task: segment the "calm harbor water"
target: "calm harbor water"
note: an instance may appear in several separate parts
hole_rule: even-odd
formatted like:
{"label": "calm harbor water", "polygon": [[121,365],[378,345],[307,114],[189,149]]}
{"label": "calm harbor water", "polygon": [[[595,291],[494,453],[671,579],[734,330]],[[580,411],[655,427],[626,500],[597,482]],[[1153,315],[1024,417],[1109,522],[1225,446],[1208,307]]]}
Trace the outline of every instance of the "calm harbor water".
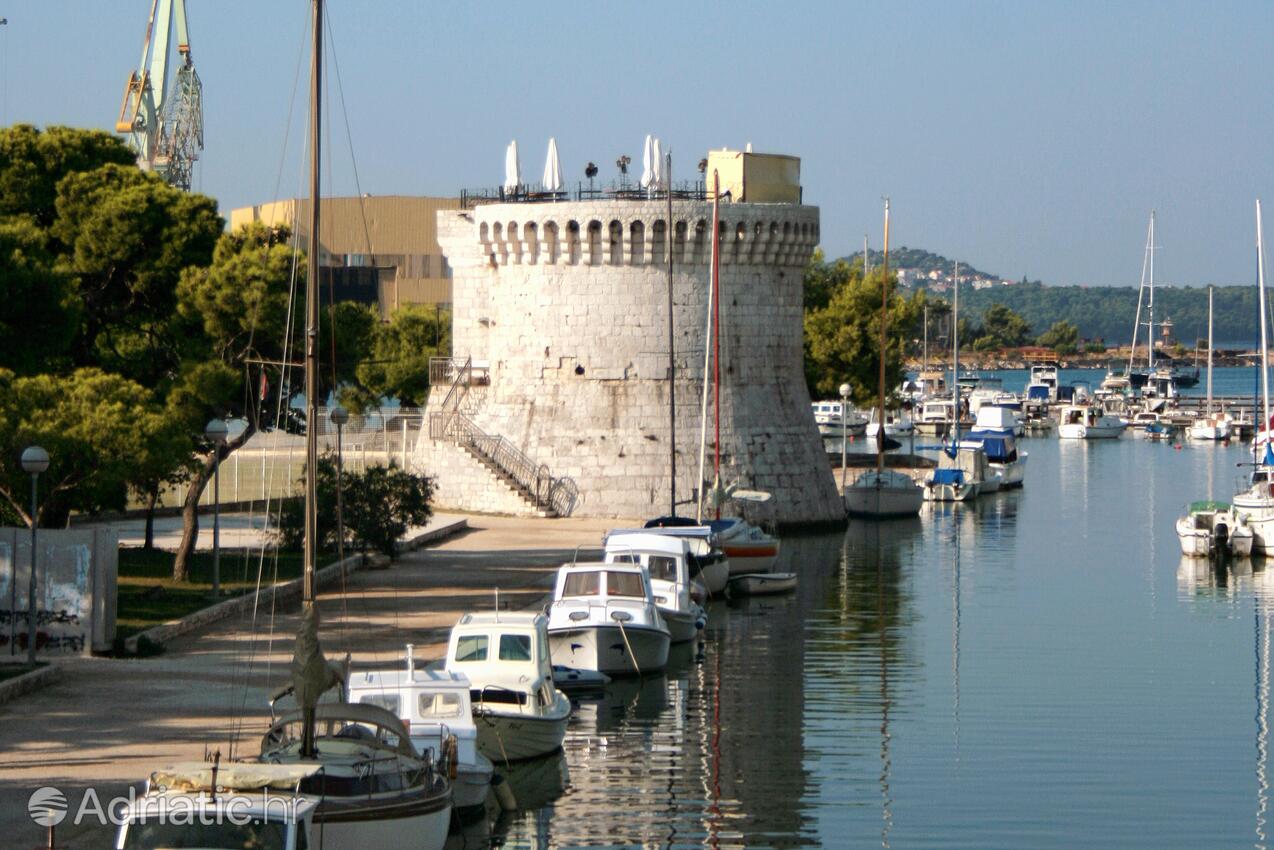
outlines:
{"label": "calm harbor water", "polygon": [[1023,441],[1031,463],[1024,491],[991,495],[967,507],[926,508],[919,520],[851,526],[845,533],[784,540],[784,562],[802,574],[796,595],[713,606],[703,648],[680,656],[666,675],[614,684],[602,698],[580,701],[562,757],[520,768],[510,782],[529,810],[508,815],[466,846],[545,847],[1210,847],[1267,847],[1269,682],[1274,585],[1260,565],[1219,572],[1181,560],[1172,523],[1188,500],[1232,495],[1243,447],[1173,446],[1128,437],[1112,442]]}
{"label": "calm harbor water", "polygon": [[[1220,396],[1252,397],[1257,371],[1251,367],[1215,367],[1213,394]],[[1022,393],[1029,381],[1029,370],[1025,369],[1007,370],[977,370],[978,375],[1001,378],[1005,391]],[[1059,380],[1062,386],[1086,381],[1095,391],[1107,373],[1107,369],[1061,369],[1059,373]],[[1194,387],[1179,389],[1182,396],[1204,396],[1206,392],[1206,364],[1200,364],[1200,382]]]}

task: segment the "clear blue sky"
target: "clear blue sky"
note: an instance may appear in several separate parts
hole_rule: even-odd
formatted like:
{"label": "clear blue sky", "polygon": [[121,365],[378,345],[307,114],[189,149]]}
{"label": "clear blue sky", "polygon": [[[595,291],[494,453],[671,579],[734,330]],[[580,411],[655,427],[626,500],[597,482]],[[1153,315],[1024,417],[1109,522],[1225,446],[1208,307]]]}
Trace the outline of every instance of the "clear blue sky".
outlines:
{"label": "clear blue sky", "polygon": [[[575,180],[591,158],[608,177],[620,152],[638,159],[645,133],[656,133],[674,149],[674,170],[686,176],[708,148],[727,146],[800,155],[806,200],[821,207],[824,246],[832,256],[857,250],[865,232],[880,246],[882,194],[893,197],[893,244],[923,247],[1009,277],[1031,276],[1050,283],[1137,284],[1149,209],[1159,209],[1159,280],[1187,284],[1252,282],[1254,274],[1253,201],[1262,195],[1274,207],[1274,6],[1267,2],[831,2],[734,2],[713,7],[679,3],[468,3],[329,0],[346,108],[333,99],[331,183],[338,194],[354,191],[344,120],[347,114],[363,192],[454,195],[462,188],[500,183],[505,144],[519,140],[524,172],[539,176],[548,136],[557,136],[564,170]],[[303,78],[286,151],[284,141],[308,12],[306,0],[189,0],[194,58],[205,87],[206,152],[196,174],[197,188],[218,198],[224,210],[298,192]],[[0,0],[0,122],[113,126],[127,75],[138,60],[150,0]]]}

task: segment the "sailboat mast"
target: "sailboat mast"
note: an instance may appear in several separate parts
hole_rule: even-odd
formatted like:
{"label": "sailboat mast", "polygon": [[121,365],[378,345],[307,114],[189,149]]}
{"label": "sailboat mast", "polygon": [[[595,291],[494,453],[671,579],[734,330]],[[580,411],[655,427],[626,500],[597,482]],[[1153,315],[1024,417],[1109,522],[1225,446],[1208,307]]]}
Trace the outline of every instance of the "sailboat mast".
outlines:
{"label": "sailboat mast", "polygon": [[1154,348],[1155,344],[1154,335],[1154,242],[1156,212],[1152,210],[1150,221],[1147,248],[1149,271],[1148,310],[1148,331],[1147,335],[1148,355],[1148,372],[1154,372]]}
{"label": "sailboat mast", "polygon": [[[884,223],[882,285],[882,308],[880,324],[879,369],[877,447],[877,481],[884,466],[883,458],[885,447],[885,389],[886,371],[885,367],[887,338],[886,333],[888,302],[888,257],[889,235],[889,200],[887,197],[884,201]],[[842,410],[842,427],[844,427],[846,411]]]}
{"label": "sailboat mast", "polygon": [[[720,467],[720,335],[721,337],[720,320],[719,240],[717,216],[714,212],[714,250],[717,254],[717,261],[713,265],[712,324],[713,360],[714,433],[714,490],[721,488]],[[720,519],[720,492],[714,494],[714,499],[717,503],[715,510],[716,518]]]}
{"label": "sailboat mast", "polygon": [[673,243],[674,228],[672,215],[671,156],[670,152],[665,155],[665,174],[668,180],[667,203],[667,219],[665,229],[665,239],[667,251],[668,325],[669,357],[668,375],[670,430],[669,450],[670,458],[670,516],[676,517],[676,412],[674,334],[675,329],[674,318]]}
{"label": "sailboat mast", "polygon": [[1213,405],[1213,361],[1213,288],[1211,284],[1208,291],[1209,297],[1208,344],[1207,375],[1207,413],[1211,417]]}
{"label": "sailboat mast", "polygon": [[1258,290],[1260,315],[1261,349],[1262,422],[1254,429],[1258,437],[1263,428],[1267,433],[1267,454],[1268,452],[1268,434],[1270,412],[1268,374],[1267,309],[1266,305],[1261,202],[1257,199],[1256,206],[1258,273]]}
{"label": "sailboat mast", "polygon": [[703,384],[701,402],[701,424],[698,478],[700,491],[698,500],[696,520],[702,523],[704,494],[702,490],[705,480],[707,408],[708,394],[708,378],[713,337],[712,306],[716,286],[717,270],[719,262],[719,173],[714,168],[712,194],[713,207],[708,300],[707,323],[704,354]]}
{"label": "sailboat mast", "polygon": [[[1130,348],[1128,368],[1128,373],[1130,380],[1133,372],[1142,309],[1146,286],[1146,282],[1149,257],[1148,248],[1143,254],[1143,266],[1140,277],[1137,308],[1134,323],[1134,331]],[[1151,241],[1148,235],[1147,246]]]}
{"label": "sailboat mast", "polygon": [[952,413],[953,445],[958,439],[958,434],[960,414],[960,393],[958,379],[959,362],[958,357],[958,305],[959,283],[959,264],[957,261],[954,266],[953,290],[952,341],[953,346],[952,355],[952,392],[953,406]]}
{"label": "sailboat mast", "polygon": [[323,0],[313,0],[313,37],[310,104],[310,148],[311,154],[309,238],[306,285],[306,339],[305,364],[306,428],[306,484],[304,516],[304,575],[302,592],[304,605],[313,605],[316,596],[315,573],[317,550],[317,469],[318,393],[319,274],[320,180],[321,149],[320,144],[321,113],[322,23]]}

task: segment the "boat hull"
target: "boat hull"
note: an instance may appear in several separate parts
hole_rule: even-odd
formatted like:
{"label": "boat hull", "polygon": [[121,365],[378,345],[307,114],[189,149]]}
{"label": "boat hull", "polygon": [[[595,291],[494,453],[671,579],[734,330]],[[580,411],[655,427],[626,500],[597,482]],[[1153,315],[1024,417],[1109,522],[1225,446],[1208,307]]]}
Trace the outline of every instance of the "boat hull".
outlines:
{"label": "boat hull", "polygon": [[543,756],[560,749],[564,739],[570,712],[568,700],[563,697],[567,710],[544,716],[504,713],[489,705],[474,705],[473,716],[478,732],[477,745],[480,753],[497,764]]}
{"label": "boat hull", "polygon": [[670,633],[670,639],[672,643],[682,643],[694,640],[698,637],[704,622],[704,617],[702,609],[695,605],[693,610],[685,611],[660,607],[659,612]]}
{"label": "boat hull", "polygon": [[844,496],[847,513],[855,517],[882,518],[917,516],[924,501],[924,494],[922,489],[914,484],[898,486],[887,484],[877,486],[867,483],[861,485],[857,483],[845,489]]}
{"label": "boat hull", "polygon": [[722,559],[713,562],[702,568],[696,577],[703,585],[707,592],[712,595],[720,595],[726,588],[730,573],[730,560]]}
{"label": "boat hull", "polygon": [[961,502],[969,500],[978,495],[980,491],[980,484],[969,482],[961,484],[933,483],[927,482],[923,491],[923,497],[925,501],[934,502]]}
{"label": "boat hull", "polygon": [[451,823],[452,809],[451,795],[441,798],[435,795],[431,798],[405,801],[399,798],[378,806],[374,800],[360,800],[347,803],[324,799],[314,816],[313,833],[323,835],[323,847],[345,850],[440,850],[444,847]]}
{"label": "boat hull", "polygon": [[1228,423],[1196,422],[1190,426],[1188,432],[1190,439],[1204,441],[1223,441],[1230,438],[1230,428]]}
{"label": "boat hull", "polygon": [[555,664],[614,675],[637,675],[662,670],[666,666],[671,639],[670,632],[647,627],[627,626],[622,630],[616,625],[606,624],[573,629],[548,630],[552,658]]}
{"label": "boat hull", "polygon": [[732,578],[730,585],[731,593],[743,595],[768,595],[786,593],[795,590],[797,583],[797,575],[793,573],[757,573],[740,575]]}
{"label": "boat hull", "polygon": [[1124,430],[1124,425],[1093,426],[1077,423],[1066,423],[1058,426],[1058,436],[1062,439],[1117,439]]}

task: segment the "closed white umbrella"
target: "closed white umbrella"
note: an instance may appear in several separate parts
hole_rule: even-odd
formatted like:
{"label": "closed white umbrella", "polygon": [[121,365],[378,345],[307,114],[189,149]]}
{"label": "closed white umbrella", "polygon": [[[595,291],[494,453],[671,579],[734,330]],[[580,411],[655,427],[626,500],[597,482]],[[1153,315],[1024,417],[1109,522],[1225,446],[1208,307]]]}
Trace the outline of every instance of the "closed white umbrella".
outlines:
{"label": "closed white umbrella", "polygon": [[643,152],[643,170],[639,186],[644,189],[649,189],[654,180],[654,173],[652,169],[652,161],[654,157],[652,136],[648,134],[646,137]]}
{"label": "closed white umbrella", "polygon": [[503,187],[506,191],[513,192],[521,185],[520,163],[518,153],[517,143],[514,139],[506,149],[505,174],[505,180]]}
{"label": "closed white umbrella", "polygon": [[653,144],[654,170],[654,188],[658,190],[667,190],[670,186],[670,175],[666,173],[666,166],[664,153],[660,139],[656,138]]}
{"label": "closed white umbrella", "polygon": [[561,168],[555,138],[551,137],[548,144],[548,150],[542,179],[543,189],[547,192],[558,192],[562,189]]}

